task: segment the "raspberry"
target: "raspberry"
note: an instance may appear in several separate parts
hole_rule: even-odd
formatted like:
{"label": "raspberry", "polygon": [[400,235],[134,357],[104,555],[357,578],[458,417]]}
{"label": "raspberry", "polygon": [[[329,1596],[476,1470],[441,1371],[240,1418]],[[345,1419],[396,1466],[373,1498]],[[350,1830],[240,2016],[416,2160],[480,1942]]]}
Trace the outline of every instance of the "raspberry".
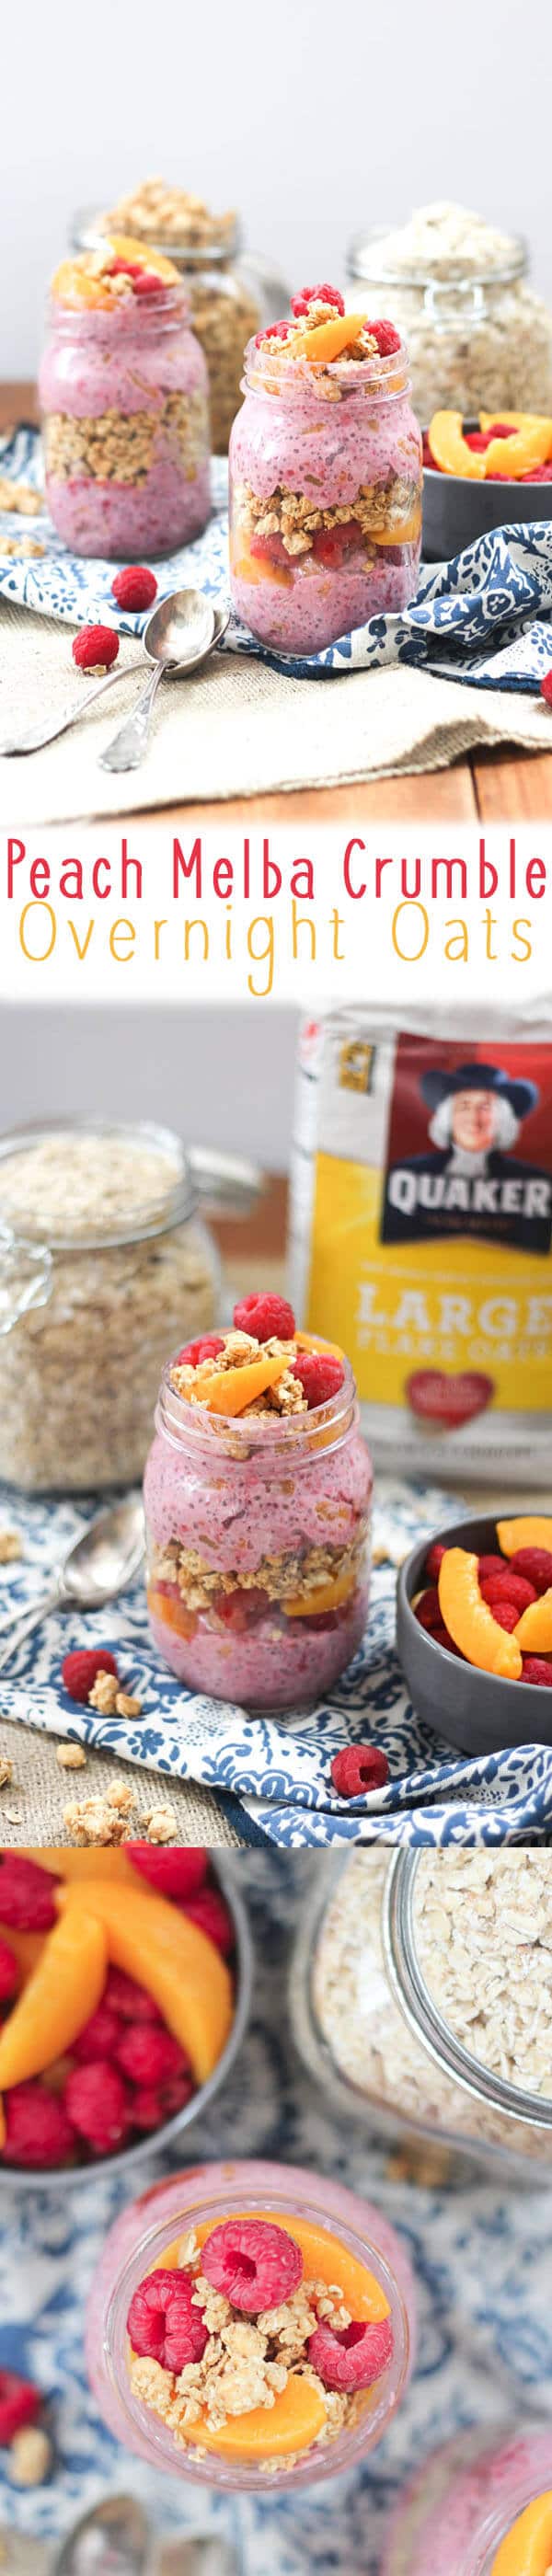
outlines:
{"label": "raspberry", "polygon": [[247,2314],[256,2314],[286,2301],[297,2287],[303,2275],[303,2259],[300,2249],[288,2232],[273,2223],[255,2219],[237,2218],[217,2226],[204,2243],[202,2251],[202,2269],[211,2286],[224,2294],[235,2307]]}
{"label": "raspberry", "polygon": [[131,2123],[129,2096],[118,2069],[104,2058],[85,2067],[79,2065],[69,2075],[64,2097],[65,2109],[73,2127],[97,2155],[109,2154],[122,2144]]}
{"label": "raspberry", "polygon": [[118,1679],[118,1669],[114,1656],[107,1650],[91,1649],[89,1650],[78,1650],[67,1655],[62,1663],[61,1678],[68,1695],[77,1702],[87,1704],[90,1692],[100,1671],[107,1671]]}
{"label": "raspberry", "polygon": [[193,2094],[196,2088],[193,2076],[190,2070],[181,2073],[162,2087],[162,2114],[163,2120],[167,2120],[175,2116],[184,2106]]}
{"label": "raspberry", "polygon": [[233,1314],[233,1322],[236,1329],[252,1335],[262,1343],[274,1337],[286,1342],[294,1338],[295,1331],[295,1319],[291,1305],[286,1300],[275,1294],[259,1292],[251,1294],[236,1304]]}
{"label": "raspberry", "polygon": [[224,1341],[222,1336],[213,1335],[197,1339],[182,1348],[176,1358],[174,1366],[189,1365],[195,1368],[208,1359],[216,1357],[224,1349]]}
{"label": "raspberry", "polygon": [[261,346],[266,339],[276,338],[284,340],[289,336],[291,326],[286,321],[280,321],[266,326],[255,335],[255,346]]}
{"label": "raspberry", "polygon": [[73,640],[72,647],[73,658],[78,668],[86,671],[100,668],[108,669],[116,660],[119,650],[119,637],[114,629],[99,624],[84,626]]}
{"label": "raspberry", "polygon": [[400,349],[401,345],[400,335],[389,320],[380,320],[374,321],[368,320],[364,327],[376,341],[379,354],[385,356],[393,353]]}
{"label": "raspberry", "polygon": [[145,297],[160,294],[163,290],[163,280],[159,275],[148,270],[141,270],[135,273],[133,281],[133,290],[136,295]]}
{"label": "raspberry", "polygon": [[335,2391],[347,2391],[359,2388],[369,2388],[380,2378],[392,2358],[394,2339],[390,2318],[386,2317],[377,2323],[351,2323],[344,2331],[336,2332],[326,2324],[320,2324],[308,2341],[308,2361],[328,2389]]}
{"label": "raspberry", "polygon": [[522,1679],[533,1684],[546,1686],[552,1690],[552,1662],[548,1662],[542,1657],[528,1655],[523,1657],[523,1668]]}
{"label": "raspberry", "polygon": [[296,318],[306,315],[312,302],[321,302],[332,306],[340,315],[344,315],[345,309],[344,299],[340,291],[331,285],[325,283],[318,285],[303,287],[291,300],[291,310]]}
{"label": "raspberry", "polygon": [[431,1547],[427,1556],[425,1570],[426,1579],[432,1586],[437,1584],[441,1565],[446,1551],[444,1543],[436,1542]]}
{"label": "raspberry", "polygon": [[307,1398],[308,1409],[313,1409],[333,1399],[344,1382],[344,1365],[332,1354],[314,1353],[300,1353],[291,1364],[292,1373],[299,1378]]}
{"label": "raspberry", "polygon": [[204,1847],[158,1847],[148,1844],[129,1842],[123,1846],[127,1858],[140,1873],[164,1895],[175,1900],[193,1897],[202,1886],[207,1873],[209,1855]]}
{"label": "raspberry", "polygon": [[117,256],[109,265],[105,273],[109,275],[123,274],[135,278],[142,274],[142,263],[132,262]]}
{"label": "raspberry", "polygon": [[279,532],[276,531],[269,535],[253,535],[250,541],[250,552],[254,558],[281,565],[289,571],[291,559]]}
{"label": "raspberry", "polygon": [[552,668],[545,675],[540,684],[540,692],[547,705],[552,707]]}
{"label": "raspberry", "polygon": [[114,1967],[110,1967],[102,2001],[102,2008],[107,2006],[120,2018],[136,2023],[156,2023],[162,2019],[153,1998],[146,1990],[124,1972]]}
{"label": "raspberry", "polygon": [[55,1899],[55,1880],[33,1860],[13,1852],[4,1855],[0,1870],[0,1918],[5,1926],[14,1930],[48,1931],[57,1921]]}
{"label": "raspberry", "polygon": [[520,1612],[516,1602],[508,1598],[497,1601],[492,1603],[492,1614],[496,1623],[508,1633],[513,1633],[518,1623]]}
{"label": "raspberry", "polygon": [[8,1944],[0,1939],[0,2002],[6,2001],[14,1992],[18,1982],[19,1970],[17,1961]]}
{"label": "raspberry", "polygon": [[424,431],[422,443],[422,451],[423,465],[425,470],[438,471],[442,471],[432,453],[428,435]]}
{"label": "raspberry", "polygon": [[110,2058],[116,2053],[121,2035],[120,2017],[103,1999],[96,2011],[85,2024],[73,2045],[73,2053],[79,2063],[86,2065],[96,2061]]}
{"label": "raspberry", "polygon": [[494,1608],[495,1603],[502,1601],[511,1602],[518,1605],[518,1616],[537,1598],[535,1588],[525,1577],[511,1571],[510,1567],[505,1565],[501,1571],[486,1578],[480,1585],[483,1598]]}
{"label": "raspberry", "polygon": [[330,1772],[333,1785],[339,1796],[348,1797],[366,1794],[385,1785],[389,1776],[389,1765],[386,1755],[377,1747],[370,1745],[360,1745],[343,1749],[331,1761]]}
{"label": "raspberry", "polygon": [[492,433],[489,431],[485,432],[481,431],[473,431],[465,434],[465,444],[474,452],[485,452],[491,442]]}
{"label": "raspberry", "polygon": [[166,2114],[160,2092],[154,2088],[145,2086],[135,2090],[132,2099],[132,2125],[140,2130],[153,2131],[163,2123]]}
{"label": "raspberry", "polygon": [[442,1627],[442,1615],[437,1587],[433,1585],[423,1593],[416,1605],[414,1614],[418,1622],[425,1628],[431,1631]]}
{"label": "raspberry", "polygon": [[119,2037],[117,2049],[117,2062],[128,2080],[141,2086],[155,2086],[187,2072],[189,2062],[178,2043],[167,2030],[160,2026],[143,2026],[135,2029],[129,2028]]}
{"label": "raspberry", "polygon": [[360,549],[362,541],[359,525],[354,519],[316,532],[312,547],[313,556],[319,561],[328,566],[339,565],[346,561],[348,557]]}
{"label": "raspberry", "polygon": [[188,2363],[201,2361],[209,2338],[200,2309],[192,2304],[194,2283],[190,2275],[177,2269],[159,2267],[144,2278],[131,2300],[127,2320],[127,2329],[134,2353],[157,2360],[163,2368],[179,2373]]}
{"label": "raspberry", "polygon": [[7,2447],[19,2430],[35,2421],[41,2409],[42,2403],[42,2393],[29,2381],[9,2369],[0,2369],[0,2446]]}
{"label": "raspberry", "polygon": [[75,2144],[74,2133],[62,2102],[39,2083],[34,2081],[24,2083],[8,2091],[5,2097],[6,2137],[2,2154],[6,2162],[33,2168],[46,2168],[61,2165],[74,2153]]}
{"label": "raspberry", "polygon": [[521,484],[549,484],[552,480],[552,463],[550,460],[545,463],[516,478]]}
{"label": "raspberry", "polygon": [[430,1631],[432,1642],[437,1644],[452,1654],[464,1660],[460,1649],[450,1635],[443,1624]]}
{"label": "raspberry", "polygon": [[218,1889],[211,1886],[205,1886],[193,1897],[185,1902],[182,1910],[210,1939],[225,1956],[234,1949],[234,1927],[230,1910]]}
{"label": "raspberry", "polygon": [[519,1575],[530,1582],[539,1596],[548,1590],[552,1585],[552,1553],[543,1548],[527,1546],[516,1551],[509,1561],[509,1566],[514,1574]]}
{"label": "raspberry", "polygon": [[117,573],[112,583],[112,593],[120,608],[135,613],[145,610],[151,606],[157,594],[158,585],[155,575],[148,567],[133,565],[123,569]]}
{"label": "raspberry", "polygon": [[502,1575],[507,1569],[505,1558],[497,1554],[489,1554],[480,1556],[478,1563],[478,1569],[479,1585],[496,1574]]}

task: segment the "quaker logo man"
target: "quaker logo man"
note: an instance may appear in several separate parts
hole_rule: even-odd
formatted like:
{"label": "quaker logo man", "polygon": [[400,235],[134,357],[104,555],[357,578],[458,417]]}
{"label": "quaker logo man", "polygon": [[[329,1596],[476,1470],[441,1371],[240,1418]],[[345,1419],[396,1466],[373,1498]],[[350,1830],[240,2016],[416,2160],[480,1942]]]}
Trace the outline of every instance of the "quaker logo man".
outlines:
{"label": "quaker logo man", "polygon": [[381,1239],[390,1242],[450,1236],[474,1236],[544,1254],[550,1251],[552,1235],[552,1175],[513,1154],[522,1124],[540,1100],[537,1085],[490,1063],[468,1061],[451,1071],[444,1066],[426,1070],[419,1087],[430,1112],[428,1135],[431,1151],[394,1162],[387,1173]]}

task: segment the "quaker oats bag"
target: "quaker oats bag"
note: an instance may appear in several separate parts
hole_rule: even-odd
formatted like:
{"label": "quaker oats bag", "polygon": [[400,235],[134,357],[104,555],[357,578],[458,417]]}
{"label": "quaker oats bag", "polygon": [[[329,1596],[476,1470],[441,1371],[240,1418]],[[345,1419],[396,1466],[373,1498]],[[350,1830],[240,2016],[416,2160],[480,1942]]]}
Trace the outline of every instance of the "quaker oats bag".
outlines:
{"label": "quaker oats bag", "polygon": [[429,1473],[438,1478],[517,1482],[533,1488],[552,1488],[552,1039],[469,1035],[440,1037],[386,1023],[372,1004],[339,1012],[303,1027],[299,1051],[291,1217],[291,1291],[301,1328],[321,1331],[346,1349],[356,1374],[366,1434],[378,1465],[391,1471]]}

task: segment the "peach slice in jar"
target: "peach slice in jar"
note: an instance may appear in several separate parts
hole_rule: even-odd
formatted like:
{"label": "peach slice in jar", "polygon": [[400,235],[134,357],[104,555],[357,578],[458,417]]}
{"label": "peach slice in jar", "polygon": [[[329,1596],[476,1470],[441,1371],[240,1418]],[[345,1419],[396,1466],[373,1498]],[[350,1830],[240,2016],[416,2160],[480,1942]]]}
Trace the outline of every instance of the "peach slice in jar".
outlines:
{"label": "peach slice in jar", "polygon": [[354,345],[363,329],[367,318],[365,313],[347,313],[322,323],[306,333],[299,333],[290,337],[284,345],[284,356],[303,357],[310,363],[330,364],[344,354],[347,348]]}
{"label": "peach slice in jar", "polygon": [[481,1594],[479,1583],[479,1563],[477,1555],[459,1547],[446,1550],[439,1570],[438,1585],[439,1601],[445,1628],[468,1662],[477,1668],[505,1679],[520,1679],[522,1672],[522,1655],[516,1632],[511,1634],[501,1628]]}
{"label": "peach slice in jar", "polygon": [[242,1366],[214,1372],[208,1365],[196,1372],[193,1391],[195,1398],[213,1412],[233,1418],[241,1413],[283,1375],[287,1364],[284,1356],[269,1355],[263,1358],[247,1362]]}
{"label": "peach slice in jar", "polygon": [[549,2576],[552,2565],[552,2490],[533,2501],[517,2519],[513,2527],[502,2543],[492,2564],[491,2576]]}

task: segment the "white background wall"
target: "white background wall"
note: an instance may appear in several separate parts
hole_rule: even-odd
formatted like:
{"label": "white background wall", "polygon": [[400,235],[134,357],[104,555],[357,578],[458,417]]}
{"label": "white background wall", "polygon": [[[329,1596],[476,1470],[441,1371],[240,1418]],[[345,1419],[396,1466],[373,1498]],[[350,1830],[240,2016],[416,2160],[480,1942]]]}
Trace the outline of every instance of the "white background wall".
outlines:
{"label": "white background wall", "polygon": [[94,0],[92,9],[75,8],[73,0],[31,0],[31,9],[5,8],[2,38],[2,98],[0,375],[31,374],[35,369],[47,276],[64,251],[71,211],[86,202],[104,203],[148,172],[163,172],[221,208],[239,202],[251,244],[279,261],[291,282],[341,272],[346,239],[361,226],[405,217],[413,204],[450,195],[530,237],[539,284],[552,300],[552,226],[550,218],[550,107],[552,60],[552,6],[537,0],[524,12],[514,0],[371,0],[282,0],[273,12],[259,0],[207,0],[197,8],[188,0]]}
{"label": "white background wall", "polygon": [[201,1009],[50,1007],[4,1008],[0,1015],[0,1130],[33,1119],[67,1115],[146,1118],[173,1126],[183,1139],[255,1155],[271,1170],[283,1170],[288,1165],[292,1117],[295,1042],[299,1016],[290,1009],[223,1008]]}

